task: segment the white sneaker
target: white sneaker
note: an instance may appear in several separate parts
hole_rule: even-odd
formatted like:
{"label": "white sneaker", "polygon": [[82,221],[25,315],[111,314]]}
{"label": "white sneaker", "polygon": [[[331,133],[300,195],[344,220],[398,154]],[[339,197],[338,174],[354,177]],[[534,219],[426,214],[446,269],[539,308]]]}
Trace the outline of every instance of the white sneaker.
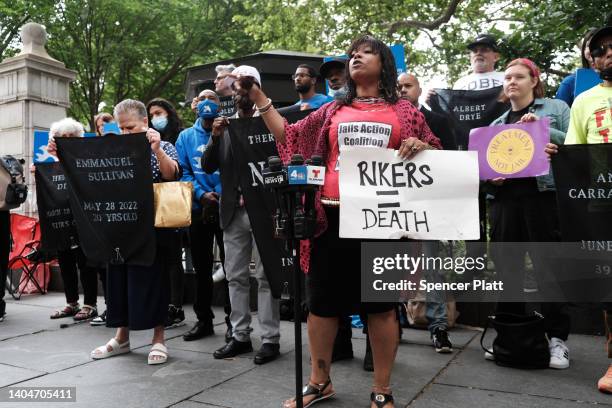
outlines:
{"label": "white sneaker", "polygon": [[549,367],[556,369],[565,369],[569,368],[570,363],[569,356],[569,350],[564,341],[558,338],[552,337],[549,343],[550,356],[550,360]]}
{"label": "white sneaker", "polygon": [[493,354],[491,349],[491,351],[485,351],[484,356],[485,359],[489,361],[494,361],[495,359]]}
{"label": "white sneaker", "polygon": [[225,278],[225,272],[223,267],[220,263],[216,270],[213,274],[212,279],[214,283],[217,283],[223,281]]}

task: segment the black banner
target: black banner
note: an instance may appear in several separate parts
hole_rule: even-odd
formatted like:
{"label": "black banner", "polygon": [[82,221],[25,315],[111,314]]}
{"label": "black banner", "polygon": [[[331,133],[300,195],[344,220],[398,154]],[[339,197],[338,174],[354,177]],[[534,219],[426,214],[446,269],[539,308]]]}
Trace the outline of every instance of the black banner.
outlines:
{"label": "black banner", "polygon": [[89,261],[96,262],[108,262],[147,266],[153,263],[156,250],[154,229],[153,196],[150,146],[144,133],[126,135],[111,135],[93,138],[56,138],[58,153],[69,187],[69,198],[82,248]]}
{"label": "black banner", "polygon": [[219,116],[225,116],[229,117],[233,116],[236,112],[235,102],[233,96],[225,96],[218,98],[220,99],[220,103],[218,111]]}
{"label": "black banner", "polygon": [[41,244],[44,251],[53,252],[67,250],[72,246],[78,244],[77,232],[69,201],[68,184],[66,180],[62,166],[59,162],[49,162],[45,163],[36,163],[35,168],[35,173],[37,204],[41,228]]}
{"label": "black banner", "polygon": [[562,237],[564,241],[603,241],[612,240],[612,144],[590,144],[588,145],[570,145],[560,146],[558,154],[554,155],[552,161],[552,166],[556,184]]}
{"label": "black banner", "polygon": [[509,109],[509,105],[497,101],[503,91],[502,87],[496,87],[491,89],[475,91],[442,89],[435,89],[436,94],[432,96],[429,103],[432,111],[448,116],[455,135],[455,139],[459,150],[467,150],[470,130],[474,128],[488,126],[496,119]]}
{"label": "black banner", "polygon": [[612,144],[591,144],[587,145],[570,145],[560,146],[558,154],[554,155],[551,162],[556,185],[562,241],[579,242],[577,252],[570,255],[562,253],[556,255],[558,276],[566,293],[579,293],[588,294],[588,300],[592,302],[603,301],[612,302]]}
{"label": "black banner", "polygon": [[[259,253],[274,297],[279,298],[283,292],[290,294],[292,286],[291,273],[291,257],[284,247],[284,241],[273,238],[273,224],[272,217],[276,208],[273,194],[263,187],[262,170],[265,166],[269,156],[278,155],[274,138],[261,118],[230,119],[229,130],[234,158],[240,175],[240,184],[245,201],[247,211]],[[310,111],[291,112],[285,116],[289,123],[293,123],[305,117]]]}

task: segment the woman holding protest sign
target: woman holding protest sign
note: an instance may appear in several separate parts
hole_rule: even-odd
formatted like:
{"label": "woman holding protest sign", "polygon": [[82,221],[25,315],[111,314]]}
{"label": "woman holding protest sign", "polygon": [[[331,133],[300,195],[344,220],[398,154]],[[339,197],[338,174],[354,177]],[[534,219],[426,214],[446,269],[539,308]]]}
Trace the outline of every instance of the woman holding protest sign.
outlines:
{"label": "woman holding protest sign", "polygon": [[[145,330],[153,328],[152,348],[148,356],[148,364],[152,365],[166,363],[168,356],[168,351],[165,345],[164,328],[169,302],[169,278],[167,273],[168,255],[162,244],[166,238],[165,232],[157,228],[156,235],[157,246],[154,263],[150,266],[139,266],[123,264],[109,264],[107,279],[107,327],[117,327],[116,335],[105,345],[99,347],[91,352],[91,359],[101,359],[130,352],[129,330]],[[145,133],[151,147],[151,169],[154,183],[177,180],[180,176],[177,152],[172,144],[161,140],[161,134],[149,126],[146,107],[142,102],[126,99],[114,107],[114,114],[122,134]]]}
{"label": "woman holding protest sign", "polygon": [[[309,270],[307,280],[309,299],[308,333],[312,364],[310,379],[303,392],[303,402],[306,407],[335,395],[330,376],[330,365],[339,316],[361,313],[367,319],[374,360],[374,384],[370,398],[372,407],[387,408],[394,406],[389,383],[399,337],[395,303],[362,303],[360,299],[360,257],[349,255],[343,260],[337,255],[360,253],[361,240],[339,238],[339,149],[348,136],[356,143],[385,135],[382,146],[398,150],[401,158],[408,159],[423,150],[441,148],[439,141],[431,132],[422,115],[412,104],[397,97],[396,69],[391,51],[383,42],[370,36],[364,36],[353,42],[347,52],[350,59],[346,65],[348,93],[342,100],[330,102],[295,124],[288,124],[273,107],[271,100],[250,80],[239,77],[235,83],[236,91],[248,94],[276,139],[279,151],[285,162],[293,154],[301,154],[307,159],[314,154],[321,155],[327,168],[325,183],[317,200],[317,237],[313,239],[309,263],[302,267]],[[343,129],[356,122],[373,122],[387,130],[376,135],[357,132],[341,135]],[[292,399],[284,402],[284,407],[295,407],[296,401]],[[377,140],[369,146],[382,145]]]}
{"label": "woman holding protest sign", "polygon": [[[498,274],[504,282],[503,300],[497,304],[497,311],[522,315],[526,314],[525,305],[522,301],[525,264],[525,252],[529,252],[538,282],[538,294],[544,301],[541,309],[545,319],[545,329],[549,338],[550,368],[563,369],[569,367],[569,351],[565,343],[569,335],[570,321],[564,304],[549,301],[554,297],[553,284],[542,251],[537,248],[538,243],[560,241],[554,179],[550,173],[545,176],[507,179],[499,178],[488,181],[496,187],[490,209],[491,241],[514,243],[506,245],[493,244],[491,252]],[[544,90],[538,67],[530,59],[518,58],[507,64],[503,86],[505,98],[510,101],[511,109],[494,121],[490,126],[534,122],[545,117],[549,119],[550,140],[562,144],[568,128],[570,112],[566,102],[544,98]],[[531,242],[533,247],[515,245],[517,242]],[[494,359],[492,353],[486,353],[486,359]],[[533,359],[540,359],[534,354]]]}
{"label": "woman holding protest sign", "polygon": [[[54,311],[49,318],[54,319],[72,316],[75,321],[94,319],[98,315],[97,306],[97,279],[98,269],[89,265],[87,260],[80,247],[78,237],[72,236],[70,248],[59,250],[57,255],[63,282],[67,304],[61,309]],[[83,137],[84,129],[82,124],[71,118],[66,118],[51,124],[49,135],[48,153],[56,157],[55,137]],[[80,308],[78,290],[78,278],[79,272],[84,294],[84,305]]]}

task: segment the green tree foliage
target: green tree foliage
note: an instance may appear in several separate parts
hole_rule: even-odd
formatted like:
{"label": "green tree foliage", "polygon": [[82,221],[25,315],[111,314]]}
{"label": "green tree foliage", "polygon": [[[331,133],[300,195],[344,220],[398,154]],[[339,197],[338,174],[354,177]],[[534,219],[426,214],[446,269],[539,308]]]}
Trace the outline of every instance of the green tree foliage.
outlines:
{"label": "green tree foliage", "polygon": [[[546,72],[555,74],[554,82],[560,81],[561,77],[578,66],[579,60],[576,46],[588,28],[604,25],[605,13],[609,11],[609,0],[558,0],[554,2],[535,0],[433,0],[425,2],[418,0],[389,1],[385,0],[326,0],[314,2],[294,0],[248,0],[248,9],[256,10],[274,3],[275,17],[244,18],[246,28],[254,37],[263,39],[265,47],[274,48],[286,44],[297,50],[308,50],[331,54],[343,51],[355,37],[363,33],[372,34],[391,44],[399,42],[405,44],[408,66],[419,75],[444,74],[450,84],[470,69],[465,46],[477,33],[492,32],[502,39],[502,66],[511,59],[521,56],[531,58]],[[293,27],[290,31],[280,31],[281,27]],[[293,13],[285,11],[284,7],[292,9]]]}
{"label": "green tree foliage", "polygon": [[255,51],[259,48],[251,40],[245,41],[245,36],[239,24],[232,22],[232,16],[243,11],[239,2],[220,0],[192,1],[169,0],[65,0],[57,5],[46,26],[50,39],[48,48],[51,55],[65,63],[67,67],[77,71],[77,78],[71,85],[71,96],[72,106],[68,114],[93,126],[93,119],[103,101],[107,111],[122,99],[131,98],[146,102],[155,97],[164,97],[177,105],[184,100],[183,80],[186,68],[196,64]]}
{"label": "green tree foliage", "polygon": [[[201,0],[64,0],[57,2],[45,0],[0,0],[0,59],[15,54],[19,29],[26,21],[35,21],[45,25],[49,34],[48,52],[77,72],[77,78],[71,86],[72,105],[69,114],[84,122],[91,122],[103,101],[107,111],[120,100],[129,97],[145,101],[162,96],[177,105],[185,99],[184,79],[186,67],[223,59],[241,56],[262,50],[285,49],[333,55],[343,53],[352,40],[364,32],[374,35],[389,43],[404,43],[408,67],[420,76],[443,75],[450,85],[460,76],[468,72],[469,66],[465,44],[479,32],[492,32],[502,39],[502,66],[509,60],[520,56],[533,59],[547,76],[551,91],[565,74],[579,66],[578,43],[588,28],[603,25],[610,2],[605,0],[558,0],[551,2],[536,0],[399,0]],[[183,112],[188,117],[190,113],[186,108]]]}
{"label": "green tree foliage", "polygon": [[17,41],[19,38],[19,29],[26,23],[30,21],[43,21],[48,15],[52,13],[54,1],[42,0],[38,1],[18,0],[0,0],[0,61],[15,54],[17,50]]}

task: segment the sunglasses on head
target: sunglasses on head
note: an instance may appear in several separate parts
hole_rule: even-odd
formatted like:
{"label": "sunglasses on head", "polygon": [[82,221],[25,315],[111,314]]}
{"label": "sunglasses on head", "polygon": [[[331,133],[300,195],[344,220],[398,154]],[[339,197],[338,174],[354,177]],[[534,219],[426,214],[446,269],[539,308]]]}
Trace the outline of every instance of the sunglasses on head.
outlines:
{"label": "sunglasses on head", "polygon": [[608,43],[599,45],[599,46],[592,50],[591,55],[592,57],[596,58],[604,56],[606,54],[607,50],[612,49],[612,42]]}

